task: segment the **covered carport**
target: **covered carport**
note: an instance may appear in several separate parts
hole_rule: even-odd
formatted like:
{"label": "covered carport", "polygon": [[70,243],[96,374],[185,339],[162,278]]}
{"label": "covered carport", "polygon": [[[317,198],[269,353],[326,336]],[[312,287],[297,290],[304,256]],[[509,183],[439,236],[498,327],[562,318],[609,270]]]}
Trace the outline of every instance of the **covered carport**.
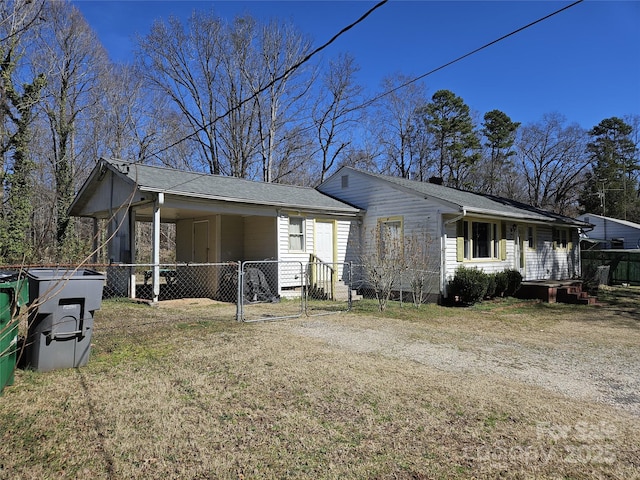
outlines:
{"label": "covered carport", "polygon": [[[132,265],[137,263],[136,240],[136,224],[149,221],[152,225],[152,255],[149,275],[152,288],[152,302],[158,301],[161,281],[160,250],[160,227],[162,223],[174,223],[176,227],[176,262],[186,264],[279,259],[288,239],[287,226],[278,220],[291,213],[298,215],[312,215],[315,211],[356,217],[357,209],[325,195],[314,189],[287,185],[255,182],[237,178],[212,175],[114,160],[100,159],[78,193],[70,209],[70,216],[93,218],[96,243],[99,218],[108,224],[107,240],[109,263]],[[120,286],[130,297],[135,297],[136,282],[135,271],[132,267],[125,285]],[[210,288],[215,289],[217,279],[212,279]]]}

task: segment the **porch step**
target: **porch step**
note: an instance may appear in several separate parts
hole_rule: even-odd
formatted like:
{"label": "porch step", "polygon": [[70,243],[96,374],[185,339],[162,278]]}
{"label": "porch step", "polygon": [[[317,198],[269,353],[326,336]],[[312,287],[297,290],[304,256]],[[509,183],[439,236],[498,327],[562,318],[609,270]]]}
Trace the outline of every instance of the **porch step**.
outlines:
{"label": "porch step", "polygon": [[586,292],[582,291],[582,285],[577,286],[573,285],[573,286],[562,287],[558,289],[557,294],[557,302],[564,303],[573,304],[592,305],[596,303],[596,298],[591,296]]}
{"label": "porch step", "polygon": [[568,281],[564,283],[560,281],[529,281],[522,284],[521,289],[517,292],[516,296],[520,298],[537,299],[550,303],[560,303],[577,304],[592,305],[596,303],[596,298],[591,296],[582,290],[582,282],[578,281]]}

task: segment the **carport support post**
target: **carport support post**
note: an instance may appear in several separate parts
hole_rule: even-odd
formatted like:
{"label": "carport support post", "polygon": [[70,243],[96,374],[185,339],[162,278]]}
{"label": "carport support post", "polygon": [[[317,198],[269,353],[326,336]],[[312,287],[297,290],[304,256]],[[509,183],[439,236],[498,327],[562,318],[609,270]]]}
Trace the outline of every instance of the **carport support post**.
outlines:
{"label": "carport support post", "polygon": [[158,192],[155,204],[154,202],[153,222],[152,258],[153,256],[152,275],[153,295],[152,302],[157,303],[159,299],[160,287],[160,222],[160,208],[164,202],[164,193]]}
{"label": "carport support post", "polygon": [[236,315],[236,320],[240,322],[243,318],[243,294],[244,296],[243,287],[244,284],[243,279],[243,273],[242,262],[238,262],[238,272],[237,276],[238,280],[237,290]]}
{"label": "carport support post", "polygon": [[136,298],[136,277],[135,273],[136,253],[136,244],[135,240],[136,236],[136,214],[134,209],[130,209],[129,214],[129,220],[130,224],[129,231],[130,232],[129,239],[130,244],[129,248],[130,252],[130,257],[129,261],[130,265],[129,269],[130,279],[130,298]]}

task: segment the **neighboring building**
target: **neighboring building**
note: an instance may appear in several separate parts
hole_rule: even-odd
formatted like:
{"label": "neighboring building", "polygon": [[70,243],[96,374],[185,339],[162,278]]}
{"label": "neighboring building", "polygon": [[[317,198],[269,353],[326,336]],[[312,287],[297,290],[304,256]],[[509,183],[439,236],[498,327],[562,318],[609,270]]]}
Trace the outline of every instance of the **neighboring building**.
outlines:
{"label": "neighboring building", "polygon": [[366,236],[385,228],[391,228],[400,235],[420,234],[428,238],[437,271],[438,291],[446,297],[448,283],[459,266],[477,267],[488,273],[512,269],[520,271],[524,280],[559,280],[574,279],[580,277],[579,230],[589,227],[588,223],[535,208],[508,199],[462,191],[436,184],[365,172],[349,167],[343,167],[317,187],[321,192],[365,210],[359,245],[368,245]]}
{"label": "neighboring building", "polygon": [[586,249],[640,249],[640,224],[624,220],[612,218],[594,214],[584,214],[577,217],[578,219],[590,224],[594,227],[584,232],[581,237],[581,241]]}

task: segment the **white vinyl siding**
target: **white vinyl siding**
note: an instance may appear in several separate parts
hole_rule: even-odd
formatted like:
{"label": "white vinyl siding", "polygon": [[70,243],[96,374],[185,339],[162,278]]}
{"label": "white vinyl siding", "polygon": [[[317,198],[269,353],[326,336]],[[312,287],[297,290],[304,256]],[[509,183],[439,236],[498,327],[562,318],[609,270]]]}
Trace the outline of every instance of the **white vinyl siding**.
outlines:
{"label": "white vinyl siding", "polygon": [[[465,259],[463,263],[459,261],[457,250],[459,246],[457,237],[458,231],[457,223],[449,224],[446,226],[445,259],[446,264],[445,279],[447,282],[452,279],[458,267],[462,265],[471,268],[477,267],[486,273],[495,273],[504,270],[513,266],[513,254],[514,250],[513,245],[513,239],[509,238],[504,242],[504,246],[500,248],[500,227],[498,226],[498,240],[496,250],[492,250],[492,255],[497,255],[499,258],[478,258],[469,260]],[[501,248],[505,249],[504,254],[505,260],[501,260],[502,253]]]}
{"label": "white vinyl siding", "polygon": [[[315,250],[314,227],[314,218],[310,216],[304,217],[304,233],[306,240],[306,251],[289,250],[289,215],[283,213],[278,218],[278,259],[284,262],[296,262],[289,264],[289,269],[298,269],[297,262],[301,265],[303,273],[310,260],[310,253]],[[345,261],[355,261],[354,259],[359,258],[359,253],[347,248],[351,248],[350,239],[358,239],[358,220],[352,219],[336,219],[335,223],[336,247],[336,261],[338,269],[339,279],[343,277],[343,265]],[[295,287],[301,285],[302,278],[287,278],[283,277],[280,287]],[[327,221],[332,220],[325,215],[317,220]],[[354,241],[354,248],[358,247],[358,243]]]}
{"label": "white vinyl siding", "polygon": [[[465,216],[464,220],[492,225],[487,233],[483,252],[476,248],[476,256],[487,255],[487,257],[473,258],[473,244],[468,245],[471,258],[466,260],[462,259],[462,253],[458,254],[459,224],[460,208],[435,198],[404,190],[384,180],[353,170],[348,170],[348,184],[343,186],[341,173],[331,177],[319,187],[321,191],[365,210],[361,228],[361,244],[363,249],[371,247],[371,238],[378,227],[378,218],[402,217],[404,238],[415,232],[426,232],[431,238],[431,257],[437,260],[435,268],[444,270],[438,276],[441,280],[439,288],[444,292],[448,281],[452,278],[458,266],[477,267],[490,274],[513,268],[517,265],[515,255],[515,238],[519,230],[520,245],[523,249],[523,274],[526,280],[573,278],[579,271],[577,248],[577,232],[575,228],[568,229],[567,247],[569,247],[569,235],[574,236],[571,249],[552,251],[551,225],[521,221],[496,216],[492,218]],[[529,248],[529,227],[533,227],[533,242],[535,248]],[[350,239],[350,243],[359,243],[354,239]]]}
{"label": "white vinyl siding", "polygon": [[[342,188],[342,175],[337,175],[330,179],[321,186],[321,191],[365,210],[366,214],[359,229],[362,248],[362,255],[366,255],[366,249],[372,248],[376,243],[374,239],[378,228],[380,219],[402,218],[402,232],[405,239],[414,234],[419,237],[428,237],[429,249],[429,254],[433,264],[435,282],[439,283],[441,259],[441,213],[456,213],[450,206],[433,202],[425,202],[423,197],[400,192],[386,182],[373,179],[355,171],[349,171],[348,188]],[[354,251],[349,248],[348,259],[357,264],[362,262],[361,256],[351,257],[350,253]],[[358,243],[357,238],[353,234],[349,239],[349,244]],[[440,291],[440,286],[435,284],[434,288],[436,292]],[[409,289],[410,285],[403,285],[402,288]]]}

